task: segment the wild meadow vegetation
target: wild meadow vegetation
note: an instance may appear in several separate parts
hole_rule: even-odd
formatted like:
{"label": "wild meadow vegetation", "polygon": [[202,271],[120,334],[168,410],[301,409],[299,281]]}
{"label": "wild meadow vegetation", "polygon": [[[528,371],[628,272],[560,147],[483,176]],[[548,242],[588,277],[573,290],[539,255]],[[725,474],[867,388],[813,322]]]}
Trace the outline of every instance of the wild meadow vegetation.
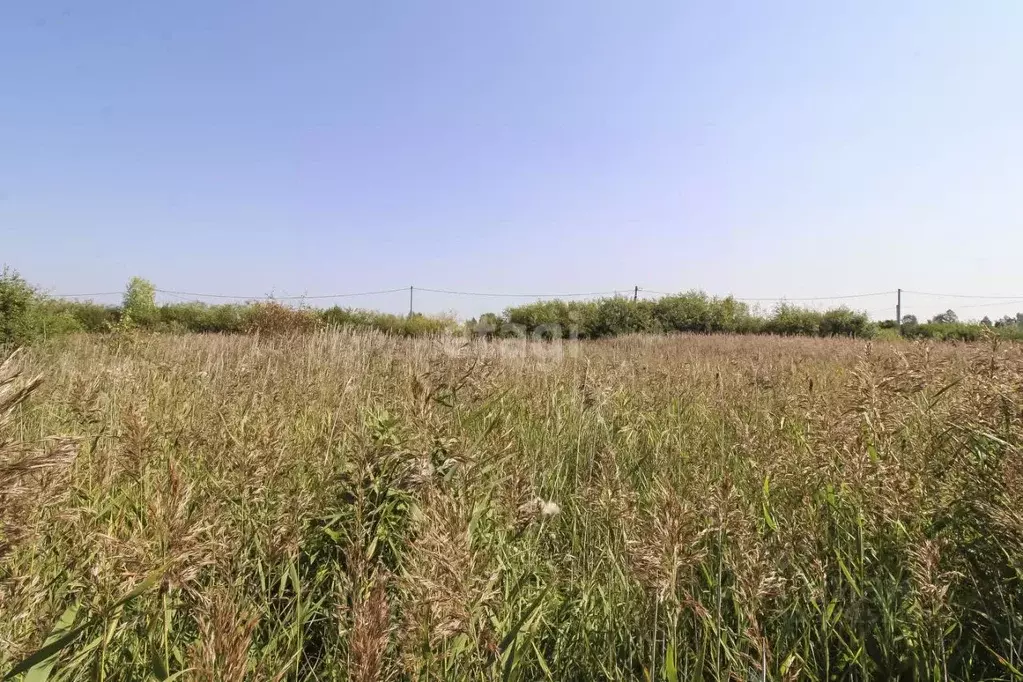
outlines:
{"label": "wild meadow vegetation", "polygon": [[573,343],[402,336],[375,331],[327,330],[275,335],[153,334],[127,328],[102,335],[71,335],[30,346],[6,363],[0,389],[0,672],[33,680],[696,680],[1023,679],[1023,347],[993,338],[977,344],[725,335],[631,336]]}

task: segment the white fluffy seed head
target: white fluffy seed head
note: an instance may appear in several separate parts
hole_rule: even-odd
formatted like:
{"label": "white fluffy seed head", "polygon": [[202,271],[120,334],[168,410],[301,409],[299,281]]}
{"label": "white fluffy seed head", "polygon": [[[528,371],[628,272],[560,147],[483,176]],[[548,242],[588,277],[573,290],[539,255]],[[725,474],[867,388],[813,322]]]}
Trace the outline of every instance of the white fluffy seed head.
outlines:
{"label": "white fluffy seed head", "polygon": [[543,503],[541,510],[541,514],[546,517],[552,517],[560,514],[561,510],[559,505],[553,501],[548,501]]}

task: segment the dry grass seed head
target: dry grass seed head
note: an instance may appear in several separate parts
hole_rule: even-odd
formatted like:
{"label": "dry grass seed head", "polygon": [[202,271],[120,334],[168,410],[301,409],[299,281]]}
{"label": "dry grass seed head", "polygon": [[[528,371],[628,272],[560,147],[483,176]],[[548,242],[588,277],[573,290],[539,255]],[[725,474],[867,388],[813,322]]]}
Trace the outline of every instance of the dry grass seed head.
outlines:
{"label": "dry grass seed head", "polygon": [[191,658],[194,679],[212,682],[240,682],[245,679],[248,669],[248,658],[254,630],[259,621],[257,616],[238,606],[236,599],[226,591],[218,590],[211,598],[202,600],[201,612],[198,621],[199,638],[192,647]]}
{"label": "dry grass seed head", "polygon": [[353,625],[350,637],[350,648],[352,663],[351,679],[355,682],[377,682],[382,679],[385,653],[389,643],[391,634],[390,609],[387,597],[387,589],[388,575],[382,571],[378,571],[373,577],[367,594],[360,594],[353,608]]}

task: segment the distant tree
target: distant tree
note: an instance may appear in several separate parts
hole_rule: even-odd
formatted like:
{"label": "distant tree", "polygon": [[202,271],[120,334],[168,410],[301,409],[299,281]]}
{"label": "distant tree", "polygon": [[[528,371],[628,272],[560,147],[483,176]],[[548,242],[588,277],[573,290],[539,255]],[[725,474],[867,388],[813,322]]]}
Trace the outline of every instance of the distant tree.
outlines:
{"label": "distant tree", "polygon": [[953,310],[949,309],[943,313],[940,313],[931,318],[930,322],[933,324],[953,324],[958,322],[958,316]]}
{"label": "distant tree", "polygon": [[993,323],[992,322],[988,316],[986,316],[981,320],[980,324],[983,326],[988,327],[992,327]]}
{"label": "distant tree", "polygon": [[122,317],[136,324],[147,325],[155,321],[158,312],[155,300],[155,286],[147,280],[140,277],[133,277],[128,283],[122,301]]}
{"label": "distant tree", "polygon": [[1015,315],[1006,315],[994,322],[994,327],[1004,327],[1023,326],[1023,313],[1018,313]]}
{"label": "distant tree", "polygon": [[37,300],[37,291],[23,279],[16,271],[10,269],[5,266],[0,274],[0,344],[24,344],[31,340],[32,333],[31,316]]}
{"label": "distant tree", "polygon": [[918,320],[916,316],[912,314],[908,314],[903,316],[901,323],[905,326],[914,326],[918,324]]}
{"label": "distant tree", "polygon": [[868,317],[865,313],[858,313],[843,307],[826,311],[821,317],[819,325],[819,333],[823,336],[848,336],[861,337],[870,336],[874,333]]}
{"label": "distant tree", "polygon": [[502,322],[499,316],[493,313],[488,312],[481,315],[478,321],[472,321],[469,326],[470,330],[476,334],[484,338],[492,338],[499,333]]}
{"label": "distant tree", "polygon": [[64,302],[49,300],[34,287],[26,282],[17,272],[6,267],[0,273],[0,345],[24,345],[40,339],[81,331],[83,327]]}

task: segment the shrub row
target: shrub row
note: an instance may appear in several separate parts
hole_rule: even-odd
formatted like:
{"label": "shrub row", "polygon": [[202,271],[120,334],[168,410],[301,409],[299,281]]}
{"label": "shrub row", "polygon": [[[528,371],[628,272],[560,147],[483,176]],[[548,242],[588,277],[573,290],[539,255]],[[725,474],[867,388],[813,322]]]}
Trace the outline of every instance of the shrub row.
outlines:
{"label": "shrub row", "polygon": [[[594,339],[634,333],[722,333],[852,337],[899,336],[895,321],[872,323],[866,314],[841,307],[822,312],[783,303],[764,315],[733,297],[713,297],[697,290],[654,300],[634,300],[618,297],[587,301],[550,300],[507,308],[502,314],[488,313],[459,327],[451,317],[405,316],[358,309],[334,307],[327,309],[289,306],[273,301],[213,305],[197,302],[156,305],[154,285],[137,277],[130,281],[121,306],[47,298],[15,273],[6,269],[0,275],[0,343],[24,344],[42,338],[78,332],[100,333],[120,329],[140,329],[174,333],[250,333],[273,334],[304,332],[325,327],[369,328],[396,335],[416,336],[458,331],[498,337],[567,338]],[[975,341],[993,333],[1006,339],[1023,340],[1023,327],[1011,318],[991,324],[957,322],[951,310],[928,323],[918,323],[908,316],[901,332],[904,337],[950,341]]]}
{"label": "shrub row", "polygon": [[508,308],[501,316],[485,315],[473,326],[482,333],[501,336],[524,335],[552,337],[599,338],[631,333],[663,333],[670,332],[759,334],[870,337],[877,331],[866,315],[843,307],[823,312],[785,304],[780,305],[768,316],[758,315],[745,303],[731,297],[719,298],[695,291],[653,300],[632,300],[624,298],[607,298],[587,302],[546,301]]}
{"label": "shrub row", "polygon": [[942,341],[976,341],[992,335],[1009,340],[1023,340],[1023,327],[1016,324],[996,327],[976,323],[958,322],[947,323],[930,322],[913,325],[903,325],[902,336],[914,339],[930,339]]}
{"label": "shrub row", "polygon": [[441,333],[456,328],[453,319],[416,314],[409,317],[370,311],[336,307],[325,309],[289,306],[273,301],[213,305],[197,302],[156,305],[154,298],[155,291],[149,282],[137,278],[129,282],[122,306],[101,305],[90,301],[71,301],[46,297],[11,270],[4,270],[0,276],[0,344],[24,345],[39,339],[79,332],[100,333],[117,330],[136,329],[172,333],[249,333],[276,334],[304,332],[331,326],[374,329],[390,334],[412,336]]}

